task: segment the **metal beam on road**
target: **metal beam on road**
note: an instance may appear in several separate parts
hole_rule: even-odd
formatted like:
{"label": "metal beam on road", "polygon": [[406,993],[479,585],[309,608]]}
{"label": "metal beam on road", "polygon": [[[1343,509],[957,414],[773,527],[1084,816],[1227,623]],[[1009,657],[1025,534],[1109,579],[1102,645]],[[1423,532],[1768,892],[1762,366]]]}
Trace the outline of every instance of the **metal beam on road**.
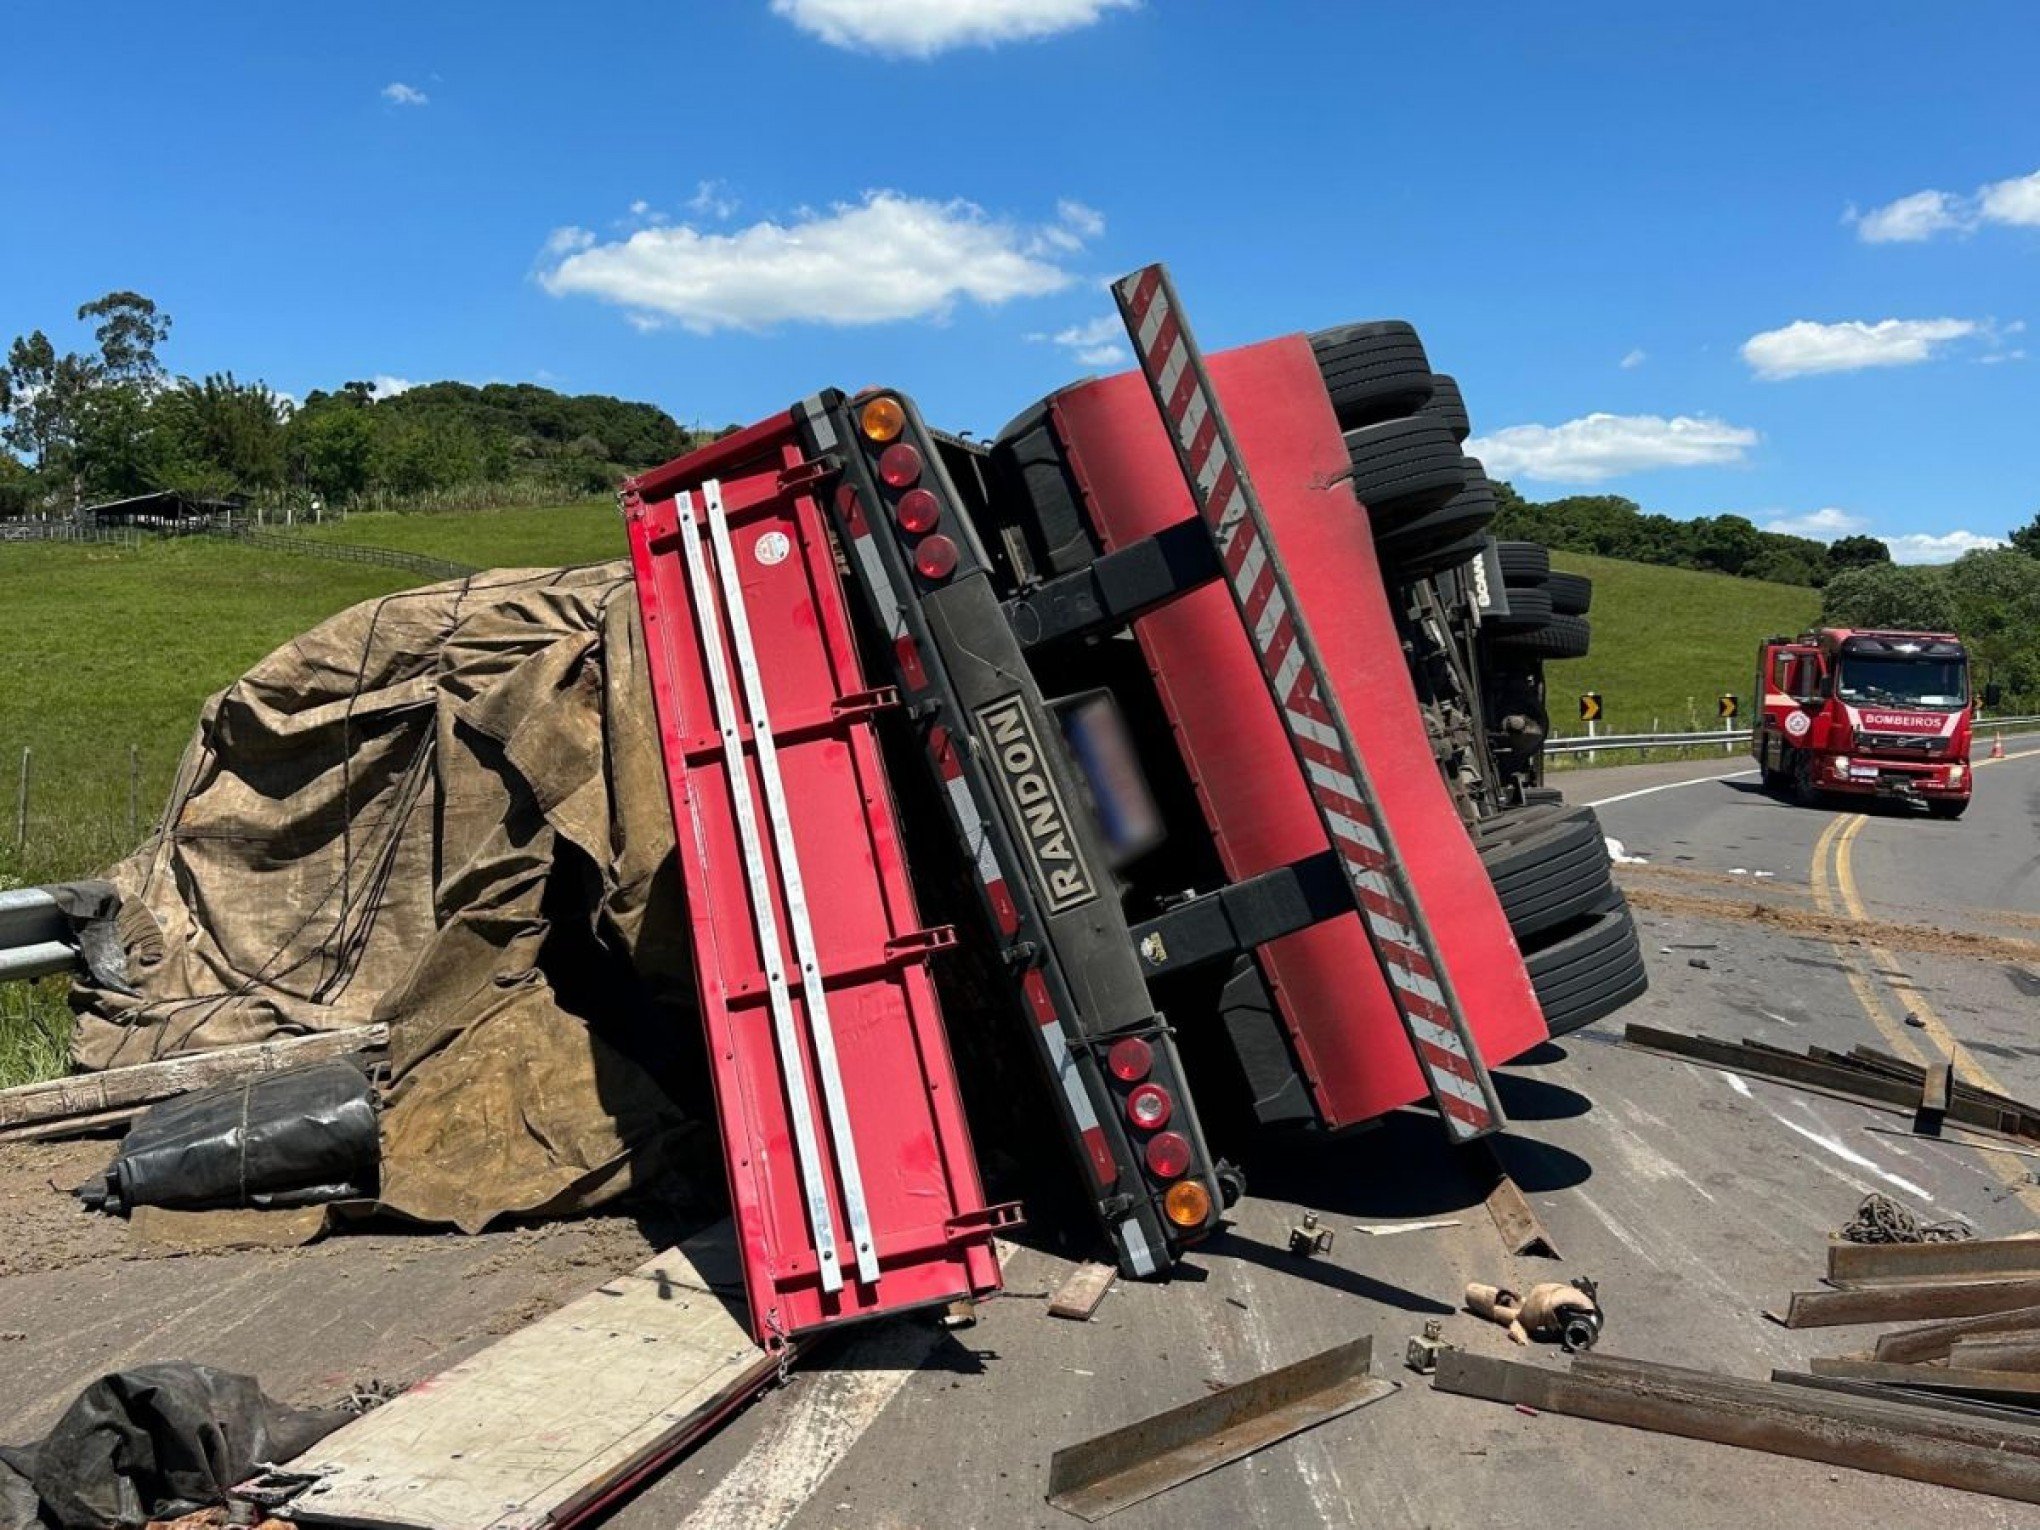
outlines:
{"label": "metal beam on road", "polygon": [[1888,1403],[1638,1362],[1575,1363],[1571,1372],[1455,1351],[1442,1352],[1433,1386],[1440,1391],[1843,1466],[2030,1502],[2040,1502],[2040,1436],[1893,1397]]}
{"label": "metal beam on road", "polygon": [[1398,1390],[1397,1383],[1370,1375],[1372,1337],[1364,1337],[1193,1400],[1140,1421],[1055,1452],[1051,1462],[1048,1502],[1091,1522],[1234,1461],[1293,1434],[1383,1398]]}
{"label": "metal beam on road", "polygon": [[1875,1346],[1874,1359],[1906,1362],[1945,1358],[1950,1354],[1953,1344],[1971,1336],[2015,1334],[2040,1330],[2040,1304],[1893,1331],[1880,1336]]}
{"label": "metal beam on road", "polygon": [[2040,1280],[2040,1238],[2013,1238],[1889,1244],[1832,1243],[1828,1252],[1828,1278],[1832,1281],[1865,1281],[1997,1278],[2020,1277]]}
{"label": "metal beam on road", "polygon": [[2040,1279],[1968,1283],[1922,1283],[1797,1291],[1792,1293],[1783,1325],[1792,1329],[1883,1322],[1969,1317],[1987,1313],[2006,1312],[2040,1304]]}

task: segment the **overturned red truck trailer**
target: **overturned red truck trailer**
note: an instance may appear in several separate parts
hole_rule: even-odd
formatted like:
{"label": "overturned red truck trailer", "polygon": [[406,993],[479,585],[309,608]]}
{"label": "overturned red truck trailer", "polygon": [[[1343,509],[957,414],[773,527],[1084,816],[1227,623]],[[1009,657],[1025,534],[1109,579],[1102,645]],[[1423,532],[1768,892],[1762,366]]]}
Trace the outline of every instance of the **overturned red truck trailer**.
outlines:
{"label": "overturned red truck trailer", "polygon": [[[1208,1147],[1185,1060],[1208,1031],[1225,1030],[1255,1090],[1256,1061],[1278,1052],[1313,1121],[1336,1129],[1429,1098],[1456,1143],[1505,1124],[1487,1067],[1539,1044],[1548,1030],[1502,905],[1440,769],[1318,364],[1300,336],[1202,359],[1159,267],[1117,288],[1142,371],[1067,388],[1038,408],[1079,515],[1104,552],[1061,574],[1039,568],[1013,533],[1012,485],[981,446],[932,430],[903,392],[824,393],[627,484],[626,503],[754,1323],[767,1343],[834,1321],[980,1293],[997,1283],[990,1238],[1013,1212],[984,1204],[927,965],[958,940],[997,956],[1008,1006],[1048,1078],[1061,1132],[1123,1271],[1155,1276],[1214,1228],[1239,1179]],[[907,795],[938,802],[975,882],[977,907],[918,914],[894,804]],[[885,714],[910,729],[919,765],[887,771],[874,731]]]}

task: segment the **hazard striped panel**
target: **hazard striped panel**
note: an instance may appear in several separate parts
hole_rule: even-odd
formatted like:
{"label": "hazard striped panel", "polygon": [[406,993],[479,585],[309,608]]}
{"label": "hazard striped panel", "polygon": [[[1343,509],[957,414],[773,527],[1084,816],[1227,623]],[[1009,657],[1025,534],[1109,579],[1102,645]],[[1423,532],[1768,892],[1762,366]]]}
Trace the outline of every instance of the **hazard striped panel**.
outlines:
{"label": "hazard striped panel", "polygon": [[1164,268],[1154,264],[1114,283],[1114,293],[1200,514],[1216,545],[1232,592],[1332,846],[1337,853],[1428,1087],[1454,1141],[1469,1141],[1506,1124],[1493,1084],[1399,860],[1377,798],[1301,615],[1288,577]]}

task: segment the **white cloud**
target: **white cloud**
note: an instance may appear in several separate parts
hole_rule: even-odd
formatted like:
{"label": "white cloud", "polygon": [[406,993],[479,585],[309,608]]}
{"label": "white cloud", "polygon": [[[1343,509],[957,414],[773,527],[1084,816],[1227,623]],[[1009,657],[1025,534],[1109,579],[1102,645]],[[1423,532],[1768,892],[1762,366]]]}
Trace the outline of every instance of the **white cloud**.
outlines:
{"label": "white cloud", "polygon": [[2001,547],[2006,544],[2003,538],[1976,534],[1963,529],[1942,534],[1911,533],[1881,538],[1890,549],[1895,562],[1902,564],[1937,564],[1950,562],[1973,550]]}
{"label": "white cloud", "polygon": [[691,211],[722,221],[728,219],[739,209],[740,203],[732,196],[726,183],[716,178],[698,181],[696,192],[685,205]]}
{"label": "white cloud", "polygon": [[1647,359],[1647,352],[1639,347],[1632,349],[1621,358],[1619,365],[1623,370],[1633,370],[1643,365]]}
{"label": "white cloud", "polygon": [[1057,262],[1053,251],[1074,252],[1102,223],[1094,214],[1034,228],[994,218],[962,199],[940,202],[875,190],[855,204],[837,204],[824,213],[806,211],[787,223],[762,221],[729,233],[707,232],[688,225],[641,229],[620,241],[602,244],[584,229],[557,229],[547,242],[540,281],[553,295],[582,294],[623,306],[642,329],[670,319],[698,333],[802,321],[849,326],[948,315],[960,298],[989,306],[1064,290],[1077,279]]}
{"label": "white cloud", "polygon": [[1760,438],[1758,432],[1706,416],[1625,416],[1597,412],[1556,426],[1517,425],[1467,441],[1467,452],[1482,458],[1491,477],[1589,483],[1624,474],[1660,468],[1725,465],[1740,462]]}
{"label": "white cloud", "polygon": [[1987,221],[2021,227],[2040,227],[2040,170],[2026,176],[1997,182],[1982,188],[1979,194],[1980,214]]}
{"label": "white cloud", "polygon": [[1985,327],[1971,320],[1941,318],[1920,320],[1886,319],[1872,323],[1859,320],[1827,324],[1804,320],[1752,336],[1741,348],[1741,355],[1761,379],[1776,380],[1810,374],[1916,364],[1933,358],[1941,346],[1977,333]]}
{"label": "white cloud", "polygon": [[411,380],[387,374],[376,374],[371,381],[371,396],[378,400],[392,397],[408,391],[419,385]]}
{"label": "white cloud", "polygon": [[384,99],[395,105],[402,106],[423,106],[429,103],[430,98],[425,92],[405,83],[393,82],[384,87],[380,93]]}
{"label": "white cloud", "polygon": [[1101,368],[1121,365],[1130,360],[1130,353],[1125,343],[1126,333],[1123,322],[1117,316],[1107,315],[1048,334],[1031,334],[1026,338],[1036,341],[1049,341],[1069,352],[1075,361],[1087,367]]}
{"label": "white cloud", "polygon": [[948,49],[1037,39],[1092,25],[1107,11],[1132,8],[1139,0],[772,0],[771,11],[832,46],[924,60]]}
{"label": "white cloud", "polygon": [[1858,239],[1872,243],[1925,241],[1942,232],[1965,229],[1970,221],[1960,198],[1939,190],[1925,190],[1898,199],[1862,215],[1857,221]]}
{"label": "white cloud", "polygon": [[1825,541],[1864,532],[1869,522],[1861,516],[1833,506],[1794,516],[1780,516],[1764,523],[1764,530]]}
{"label": "white cloud", "polygon": [[1928,189],[1908,195],[1858,216],[1852,206],[1845,214],[1845,221],[1856,222],[1858,237],[1865,242],[1922,242],[1944,233],[1968,234],[1983,224],[2040,228],[2040,170],[2030,174],[1986,184],[1969,197]]}

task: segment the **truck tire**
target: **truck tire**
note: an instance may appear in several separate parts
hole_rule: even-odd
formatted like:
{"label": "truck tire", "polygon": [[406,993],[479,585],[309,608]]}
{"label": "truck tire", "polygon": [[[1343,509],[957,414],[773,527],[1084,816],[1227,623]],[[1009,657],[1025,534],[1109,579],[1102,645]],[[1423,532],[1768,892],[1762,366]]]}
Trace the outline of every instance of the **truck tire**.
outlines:
{"label": "truck tire", "polygon": [[1497,555],[1505,583],[1510,584],[1542,584],[1550,574],[1549,550],[1541,544],[1517,541],[1497,542]]}
{"label": "truck tire", "polygon": [[[1498,631],[1493,640],[1496,649],[1519,655],[1533,655],[1546,659],[1567,659],[1585,657],[1589,650],[1591,633],[1588,619],[1578,616],[1554,614],[1546,625],[1529,629]],[[1513,604],[1517,592],[1511,590],[1510,597]]]}
{"label": "truck tire", "polygon": [[1487,539],[1483,533],[1477,533],[1418,553],[1381,548],[1381,557],[1385,578],[1392,584],[1410,584],[1465,564],[1481,552]]}
{"label": "truck tire", "polygon": [[1521,790],[1525,806],[1542,805],[1562,805],[1565,800],[1562,792],[1556,788],[1544,786],[1528,786]]}
{"label": "truck tire", "polygon": [[1564,1036],[1600,1019],[1645,992],[1649,982],[1632,914],[1618,893],[1611,892],[1605,905],[1575,929],[1526,956],[1525,963],[1552,1037]]}
{"label": "truck tire", "polygon": [[1423,406],[1433,393],[1430,366],[1415,328],[1403,321],[1376,321],[1349,324],[1317,332],[1310,339],[1322,377],[1342,429],[1350,429],[1407,414]]}
{"label": "truck tire", "polygon": [[1021,523],[1030,551],[1044,575],[1067,573],[1089,566],[1098,555],[1087,525],[1081,496],[1050,423],[1048,400],[1033,405],[1005,427],[990,449],[990,467],[1015,503],[1023,507]]}
{"label": "truck tire", "polygon": [[1434,548],[1457,543],[1484,531],[1496,512],[1495,498],[1476,458],[1462,458],[1470,476],[1468,486],[1440,508],[1400,522],[1376,536],[1384,557],[1421,554]]}
{"label": "truck tire", "polygon": [[1377,536],[1443,506],[1467,487],[1466,459],[1448,429],[1426,417],[1391,419],[1345,432],[1350,461],[1352,489],[1370,514],[1370,523]]}
{"label": "truck tire", "polygon": [[1547,591],[1533,587],[1512,587],[1507,590],[1509,614],[1505,616],[1488,616],[1484,621],[1493,623],[1498,633],[1515,633],[1538,629],[1550,624],[1554,614]]}
{"label": "truck tire", "polygon": [[1592,582],[1588,577],[1553,570],[1546,578],[1545,588],[1549,592],[1554,612],[1571,615],[1585,615],[1591,607]]}
{"label": "truck tire", "polygon": [[1449,375],[1437,374],[1432,377],[1432,391],[1430,399],[1423,407],[1423,413],[1446,424],[1462,444],[1471,433],[1470,420],[1460,388],[1455,379]]}
{"label": "truck tire", "polygon": [[1590,809],[1558,810],[1525,835],[1491,835],[1480,842],[1481,858],[1519,944],[1528,945],[1534,937],[1600,909],[1604,905],[1613,883],[1603,830]]}

